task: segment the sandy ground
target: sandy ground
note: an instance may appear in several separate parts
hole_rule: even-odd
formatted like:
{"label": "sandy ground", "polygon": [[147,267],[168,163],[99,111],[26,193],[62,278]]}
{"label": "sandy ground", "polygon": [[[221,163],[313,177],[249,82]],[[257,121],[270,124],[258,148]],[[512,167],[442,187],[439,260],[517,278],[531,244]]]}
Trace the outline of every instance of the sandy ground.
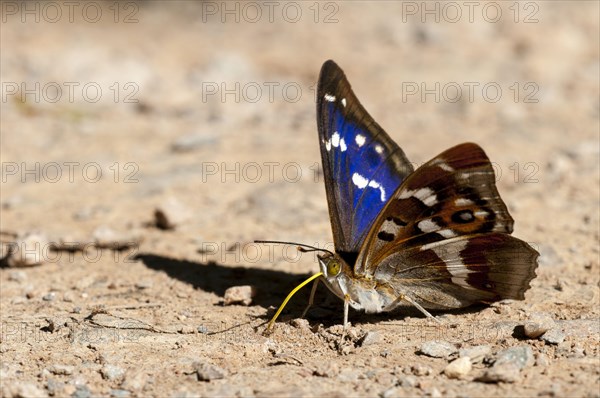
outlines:
{"label": "sandy ground", "polygon": [[[1,339],[1,396],[365,396],[600,396],[599,131],[599,3],[546,1],[479,3],[392,2],[200,3],[155,3],[3,2],[1,33],[1,224],[3,257],[11,246],[24,250],[3,259],[0,271]],[[535,246],[541,253],[539,269],[525,300],[437,314],[443,325],[434,325],[416,312],[368,315],[350,311],[350,340],[340,351],[336,346],[343,304],[320,286],[315,307],[300,321],[310,288],[294,297],[271,336],[262,336],[263,325],[289,291],[317,268],[313,254],[298,255],[293,248],[254,245],[253,239],[290,240],[323,246],[331,241],[316,132],[314,90],[319,67],[329,57],[339,62],[364,105],[417,165],[453,145],[470,140],[481,144],[496,166],[499,189],[516,222],[515,235]],[[240,285],[255,287],[252,303],[225,305],[225,290]],[[452,360],[468,354],[457,379],[444,370]],[[162,211],[174,228],[157,228],[155,209]],[[527,337],[524,332],[534,324],[549,330],[539,338]]]}

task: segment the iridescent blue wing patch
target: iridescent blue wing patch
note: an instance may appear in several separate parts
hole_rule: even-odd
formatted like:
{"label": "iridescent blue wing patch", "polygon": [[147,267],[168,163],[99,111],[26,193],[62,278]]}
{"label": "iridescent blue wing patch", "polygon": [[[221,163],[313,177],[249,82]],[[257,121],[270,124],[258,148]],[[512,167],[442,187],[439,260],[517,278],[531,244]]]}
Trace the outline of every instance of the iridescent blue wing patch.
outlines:
{"label": "iridescent blue wing patch", "polygon": [[336,63],[330,60],[323,65],[320,74],[317,95],[317,115],[320,145],[325,184],[336,252],[341,254],[352,265],[368,233],[381,210],[407,176],[412,173],[413,168],[400,148],[374,120],[359,102],[343,72]]}

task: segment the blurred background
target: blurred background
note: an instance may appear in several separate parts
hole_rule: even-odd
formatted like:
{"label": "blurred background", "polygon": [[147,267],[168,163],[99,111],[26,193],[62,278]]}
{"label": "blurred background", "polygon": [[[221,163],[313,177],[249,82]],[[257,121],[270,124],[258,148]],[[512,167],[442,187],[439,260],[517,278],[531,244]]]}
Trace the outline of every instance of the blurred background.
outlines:
{"label": "blurred background", "polygon": [[[363,104],[417,165],[449,147],[466,140],[481,143],[497,166],[501,189],[511,190],[519,183],[539,181],[520,188],[515,194],[527,197],[551,180],[546,166],[565,167],[570,152],[598,154],[598,3],[585,1],[573,8],[565,2],[485,2],[473,4],[434,2],[379,2],[371,8],[363,2],[152,2],[113,3],[5,2],[2,11],[2,191],[3,228],[17,230],[41,227],[55,234],[94,228],[100,222],[123,227],[142,219],[157,200],[172,195],[194,214],[184,228],[205,239],[242,241],[262,237],[308,240],[327,237],[328,225],[319,166],[314,97],[317,74],[324,60],[333,59],[344,69]],[[589,173],[595,174],[597,163],[591,162]]]}
{"label": "blurred background", "polygon": [[[73,2],[2,1],[0,80],[2,84],[0,155],[2,163],[1,197],[3,256],[7,256],[6,243],[29,241],[54,245],[53,257],[35,248],[31,259],[4,260],[4,266],[39,265],[16,274],[2,271],[2,316],[39,315],[35,303],[53,291],[58,300],[42,311],[57,314],[74,306],[116,305],[124,301],[164,300],[162,309],[147,316],[157,322],[180,323],[182,307],[187,317],[239,319],[246,309],[210,311],[228,286],[255,282],[265,298],[255,313],[264,315],[297,281],[295,275],[316,271],[312,255],[298,260],[292,250],[268,255],[253,239],[289,240],[322,246],[332,242],[316,130],[315,91],[319,69],[325,60],[333,59],[342,67],[363,105],[417,166],[461,141],[481,144],[495,165],[499,189],[515,220],[515,235],[533,244],[542,254],[533,296],[543,300],[559,275],[570,275],[572,285],[598,270],[599,132],[599,2],[587,1],[416,2],[409,1],[237,2],[205,1]],[[135,253],[156,256],[153,261],[124,263],[111,256],[92,261],[84,255],[60,256],[66,242],[120,244],[135,242]],[[221,269],[236,268],[272,270],[273,274],[228,274],[207,272],[200,276],[188,276],[211,263]]]}

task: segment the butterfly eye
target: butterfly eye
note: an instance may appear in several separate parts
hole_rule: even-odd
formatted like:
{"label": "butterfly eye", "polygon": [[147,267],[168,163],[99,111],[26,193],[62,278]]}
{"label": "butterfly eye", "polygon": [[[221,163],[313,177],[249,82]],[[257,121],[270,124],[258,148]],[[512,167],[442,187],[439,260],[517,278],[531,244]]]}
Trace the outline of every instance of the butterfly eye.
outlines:
{"label": "butterfly eye", "polygon": [[328,276],[337,276],[339,273],[341,269],[341,266],[339,262],[335,260],[331,260],[327,265],[327,272]]}

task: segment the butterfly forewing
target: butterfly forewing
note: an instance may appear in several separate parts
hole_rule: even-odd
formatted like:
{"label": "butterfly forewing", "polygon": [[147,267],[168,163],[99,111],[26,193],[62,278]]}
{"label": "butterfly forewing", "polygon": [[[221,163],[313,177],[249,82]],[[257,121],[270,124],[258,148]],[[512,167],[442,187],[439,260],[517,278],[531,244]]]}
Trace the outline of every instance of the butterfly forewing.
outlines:
{"label": "butterfly forewing", "polygon": [[320,75],[317,94],[317,116],[321,153],[327,196],[336,252],[346,256],[347,260],[355,259],[373,223],[387,201],[413,169],[402,151],[364,109],[354,94],[342,70],[332,61],[328,61],[323,65]]}
{"label": "butterfly forewing", "polygon": [[370,232],[356,267],[357,274],[368,272],[369,268],[375,266],[392,252],[414,246],[421,246],[460,236],[491,232],[512,233],[513,221],[496,188],[494,170],[488,158],[482,149],[475,144],[465,143],[449,149],[428,162],[411,174],[395,193],[381,213]]}
{"label": "butterfly forewing", "polygon": [[378,218],[369,234],[355,268],[356,274],[370,274],[377,279],[395,281],[394,285],[409,287],[415,299],[428,308],[456,308],[480,301],[493,301],[502,298],[521,298],[535,275],[537,252],[524,242],[508,235],[512,232],[513,221],[496,188],[494,170],[484,151],[477,144],[465,143],[447,150],[416,170],[397,190]]}

